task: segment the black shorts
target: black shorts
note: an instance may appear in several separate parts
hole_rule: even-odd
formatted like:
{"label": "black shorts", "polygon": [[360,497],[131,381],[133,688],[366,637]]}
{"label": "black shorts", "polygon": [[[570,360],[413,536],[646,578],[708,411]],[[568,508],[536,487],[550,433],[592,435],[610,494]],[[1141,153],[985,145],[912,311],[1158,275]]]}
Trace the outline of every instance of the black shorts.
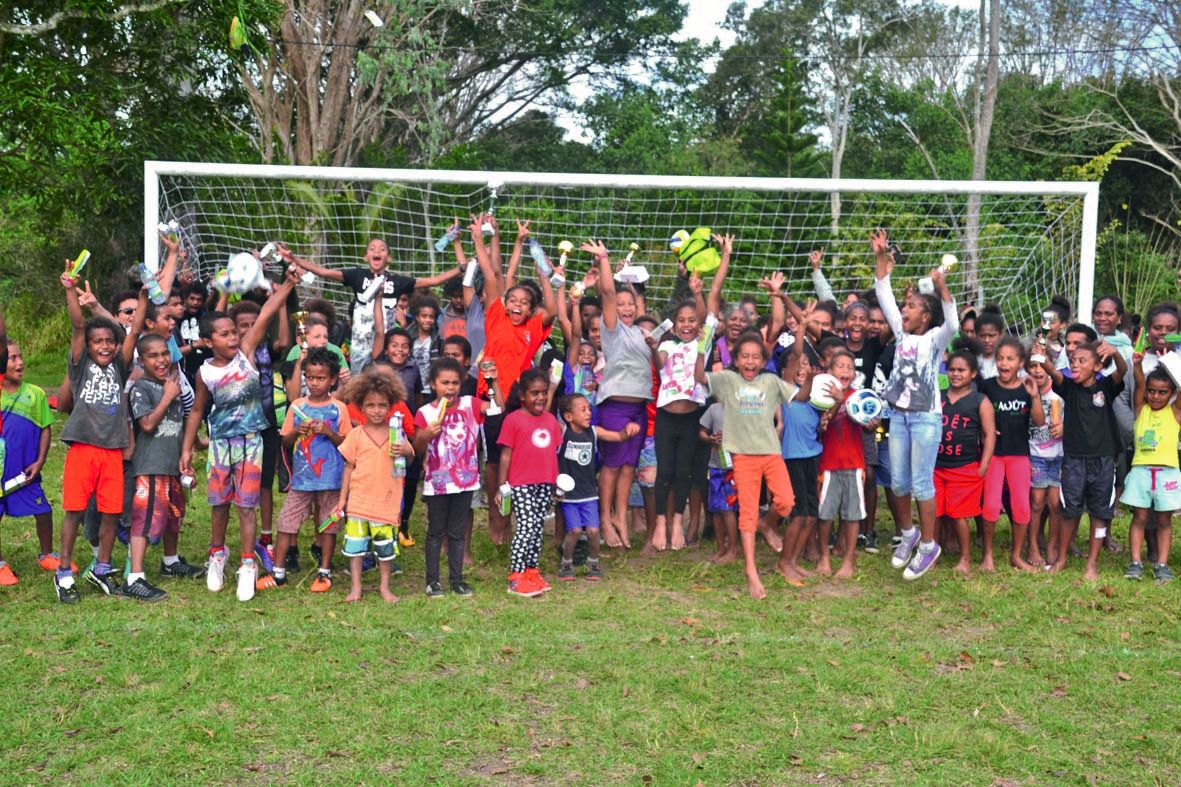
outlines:
{"label": "black shorts", "polygon": [[263,448],[261,470],[261,490],[269,490],[273,489],[279,458],[281,443],[279,428],[275,426],[262,430],[261,435],[263,442]]}
{"label": "black shorts", "polygon": [[1085,511],[1094,519],[1110,521],[1114,516],[1115,506],[1115,457],[1083,457],[1063,456],[1061,476],[1061,499],[1063,516],[1071,519],[1080,518]]}
{"label": "black shorts", "polygon": [[793,491],[795,503],[789,517],[819,517],[819,456],[784,460]]}
{"label": "black shorts", "polygon": [[486,460],[486,464],[499,464],[501,448],[497,441],[502,427],[505,415],[503,413],[485,417],[483,426]]}

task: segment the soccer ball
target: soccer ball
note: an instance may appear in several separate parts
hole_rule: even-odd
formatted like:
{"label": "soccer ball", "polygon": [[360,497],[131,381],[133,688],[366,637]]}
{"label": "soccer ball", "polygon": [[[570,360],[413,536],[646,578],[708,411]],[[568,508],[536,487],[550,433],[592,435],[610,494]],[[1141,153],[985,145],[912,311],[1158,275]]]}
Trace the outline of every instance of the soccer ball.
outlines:
{"label": "soccer ball", "polygon": [[836,406],[836,399],[832,392],[840,389],[840,383],[834,376],[826,373],[820,373],[813,378],[812,383],[810,402],[815,409],[822,410],[828,410]]}
{"label": "soccer ball", "polygon": [[879,396],[870,389],[860,389],[852,394],[846,401],[845,405],[846,411],[851,420],[863,427],[881,416],[883,409],[883,403]]}
{"label": "soccer ball", "polygon": [[223,291],[238,294],[243,294],[257,288],[261,288],[269,292],[271,288],[270,282],[264,276],[261,262],[253,255],[245,251],[234,255],[230,258],[225,269],[219,273],[214,282],[214,286]]}
{"label": "soccer ball", "polygon": [[675,232],[669,240],[668,244],[671,251],[678,252],[689,239],[689,233],[685,230],[682,229]]}

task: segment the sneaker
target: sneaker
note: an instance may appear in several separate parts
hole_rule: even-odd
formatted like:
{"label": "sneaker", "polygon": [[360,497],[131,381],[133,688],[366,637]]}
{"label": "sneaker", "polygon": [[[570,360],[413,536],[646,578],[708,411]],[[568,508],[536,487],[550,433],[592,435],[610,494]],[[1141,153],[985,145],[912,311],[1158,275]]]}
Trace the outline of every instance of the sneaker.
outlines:
{"label": "sneaker", "polygon": [[856,541],[856,549],[864,552],[867,542],[867,538],[865,534],[858,533]]}
{"label": "sneaker", "polygon": [[549,592],[552,588],[540,573],[537,568],[530,568],[525,571],[526,577],[531,577],[534,584],[541,588],[542,592]]}
{"label": "sneaker", "polygon": [[319,544],[313,543],[309,550],[316,568],[320,567],[322,563],[323,552],[321,547]]}
{"label": "sneaker", "polygon": [[237,596],[238,600],[243,602],[251,600],[254,596],[256,591],[257,567],[254,561],[246,561],[240,567],[237,572]]}
{"label": "sneaker", "polygon": [[407,548],[415,546],[416,542],[410,534],[408,530],[399,530],[398,537],[399,546],[403,548]]}
{"label": "sneaker", "polygon": [[934,565],[941,553],[941,549],[936,543],[931,551],[925,552],[921,549],[915,550],[914,555],[909,564],[903,572],[903,578],[906,580],[913,580],[919,578],[924,574]]}
{"label": "sneaker", "polygon": [[509,574],[508,587],[508,593],[523,597],[535,597],[541,595],[544,591],[538,586],[533,583],[530,578],[523,573]]}
{"label": "sneaker", "polygon": [[593,581],[595,582],[603,580],[603,574],[598,560],[588,560],[587,567],[587,571],[585,577],[586,581]]}
{"label": "sneaker", "polygon": [[894,568],[902,568],[910,562],[913,553],[920,539],[920,532],[918,528],[913,528],[913,537],[898,536],[898,542],[894,548],[891,563]]}
{"label": "sneaker", "polygon": [[225,567],[227,556],[225,549],[221,549],[216,552],[211,552],[208,560],[206,577],[207,583],[207,589],[212,592],[219,592],[224,585],[224,579]]}
{"label": "sneaker", "polygon": [[255,588],[256,592],[261,592],[263,591],[277,588],[278,584],[272,575],[263,573],[258,575],[255,581]]}
{"label": "sneaker", "polygon": [[438,582],[432,582],[426,586],[425,593],[428,598],[442,598],[446,595],[443,586]]}
{"label": "sneaker", "polygon": [[1163,563],[1159,563],[1154,566],[1154,574],[1157,584],[1164,584],[1171,581],[1175,578],[1173,574],[1167,565]]}
{"label": "sneaker", "polygon": [[256,559],[263,569],[268,574],[273,574],[275,568],[273,559],[272,548],[269,544],[265,544],[261,541],[256,541],[254,552]]}
{"label": "sneaker", "polygon": [[284,569],[282,574],[277,572],[271,575],[273,579],[276,586],[277,587],[286,585],[287,581],[285,571]]}
{"label": "sneaker", "polygon": [[122,595],[123,589],[111,572],[104,575],[98,575],[92,569],[85,574],[84,579],[93,586],[107,596],[118,597]]}
{"label": "sneaker", "polygon": [[558,570],[558,577],[559,581],[571,581],[575,580],[575,575],[573,563],[569,562],[563,561]]}
{"label": "sneaker", "polygon": [[120,524],[117,530],[117,538],[120,543],[125,546],[129,546],[130,534],[130,529]]}
{"label": "sneaker", "polygon": [[1124,579],[1138,581],[1142,579],[1143,573],[1143,564],[1140,562],[1134,561],[1129,563],[1124,573]]}
{"label": "sneaker", "polygon": [[897,534],[891,537],[891,550],[896,549],[900,545],[902,541],[902,537]]}
{"label": "sneaker", "polygon": [[474,589],[468,583],[461,581],[456,582],[451,582],[450,587],[453,594],[463,597],[470,597],[474,595]]}
{"label": "sneaker", "polygon": [[294,546],[289,547],[284,558],[284,566],[288,572],[300,572],[299,555],[298,546]]}
{"label": "sneaker", "polygon": [[573,552],[573,563],[576,568],[586,564],[589,556],[589,542],[587,538],[583,537],[577,540]]}
{"label": "sneaker", "polygon": [[866,554],[879,554],[879,549],[877,539],[876,531],[872,530],[865,534],[864,550]]}
{"label": "sneaker", "polygon": [[310,587],[311,592],[316,593],[324,593],[331,590],[333,583],[332,574],[322,571],[318,571],[316,576],[313,580]]}
{"label": "sneaker", "polygon": [[404,573],[402,568],[396,559],[394,559],[389,561],[390,568],[391,572],[391,576],[398,576]]}
{"label": "sneaker", "polygon": [[[55,571],[61,567],[61,561],[58,553],[54,552],[48,554],[39,556],[37,561],[39,566],[46,571]],[[71,561],[71,570],[76,573],[78,570],[75,564]]]}
{"label": "sneaker", "polygon": [[76,582],[72,582],[69,587],[63,587],[55,575],[54,580],[55,591],[58,601],[61,603],[72,605],[77,604],[80,600],[80,596],[78,591]]}
{"label": "sneaker", "polygon": [[144,602],[156,602],[166,599],[168,594],[163,590],[151,584],[145,579],[141,577],[134,582],[126,586],[123,591],[125,596]]}
{"label": "sneaker", "polygon": [[0,564],[0,586],[14,586],[18,584],[19,580],[13,572],[9,564],[5,563]]}
{"label": "sneaker", "polygon": [[166,577],[196,579],[205,576],[206,572],[206,567],[190,564],[182,557],[178,557],[177,561],[171,565],[167,564],[162,561],[160,565],[160,576]]}

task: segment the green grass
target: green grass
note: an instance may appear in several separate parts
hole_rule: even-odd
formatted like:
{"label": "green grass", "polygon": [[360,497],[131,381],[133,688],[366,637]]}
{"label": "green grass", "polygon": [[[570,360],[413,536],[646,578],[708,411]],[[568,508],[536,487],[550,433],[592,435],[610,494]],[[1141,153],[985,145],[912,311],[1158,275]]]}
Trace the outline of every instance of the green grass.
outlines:
{"label": "green grass", "polygon": [[[371,579],[360,605],[343,603],[345,577],[327,598],[309,594],[307,573],[245,605],[234,600],[232,586],[214,596],[199,582],[163,582],[171,598],[153,607],[102,598],[85,586],[77,608],[55,604],[49,577],[38,569],[31,520],[3,520],[3,548],[23,581],[1,592],[0,733],[4,782],[158,783],[163,782],[497,783],[768,784],[848,782],[945,784],[1174,783],[1181,754],[1178,707],[1181,648],[1177,638],[1179,585],[1131,584],[1121,578],[1124,556],[1104,556],[1100,584],[1080,582],[1081,560],[1057,578],[1000,573],[957,581],[945,559],[928,577],[910,585],[889,567],[887,554],[864,558],[853,582],[814,581],[805,590],[791,590],[772,573],[764,603],[747,598],[739,566],[706,566],[704,548],[651,560],[613,556],[605,561],[606,582],[560,583],[543,599],[515,599],[504,593],[506,554],[477,529],[472,599],[427,600],[422,593],[422,514],[413,523],[420,544],[403,555],[406,574],[393,581],[400,603],[382,604]],[[182,533],[182,554],[197,560],[208,539],[208,508],[197,502]],[[45,477],[50,498],[59,499],[62,448],[55,444]],[[555,560],[548,538],[542,568],[552,574]],[[151,549],[149,575],[154,578],[160,552]]]}

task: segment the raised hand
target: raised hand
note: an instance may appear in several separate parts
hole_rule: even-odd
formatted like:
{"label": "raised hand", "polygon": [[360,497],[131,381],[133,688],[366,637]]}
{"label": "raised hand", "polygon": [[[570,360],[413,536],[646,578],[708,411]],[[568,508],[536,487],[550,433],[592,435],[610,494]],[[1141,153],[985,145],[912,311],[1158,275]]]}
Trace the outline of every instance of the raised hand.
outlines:
{"label": "raised hand", "polygon": [[887,232],[883,229],[879,227],[870,232],[870,238],[871,248],[875,255],[887,255],[889,251],[888,247],[889,243],[889,237]]}
{"label": "raised hand", "polygon": [[602,241],[592,239],[581,244],[580,249],[591,254],[597,260],[609,257],[608,250]]}
{"label": "raised hand", "polygon": [[169,253],[173,253],[177,251],[180,245],[179,238],[173,239],[168,232],[158,232],[161,243],[165,246]]}
{"label": "raised hand", "polygon": [[1037,384],[1032,377],[1026,376],[1023,380],[1023,386],[1026,392],[1032,397],[1039,397],[1040,395]]}
{"label": "raised hand", "polygon": [[79,305],[88,310],[94,310],[98,303],[98,299],[92,292],[88,281],[84,283],[84,289],[78,291],[78,295]]}
{"label": "raised hand", "polygon": [[689,278],[688,283],[689,289],[696,295],[700,295],[703,290],[703,281],[696,273],[692,273]]}
{"label": "raised hand", "polygon": [[523,222],[519,220],[516,220],[517,230],[517,240],[525,240],[530,234],[530,220],[526,220]]}
{"label": "raised hand", "polygon": [[713,240],[719,244],[719,249],[722,254],[728,254],[732,252],[735,236],[731,234],[720,235],[715,232],[712,236]]}
{"label": "raised hand", "polygon": [[823,257],[823,248],[817,249],[810,252],[809,257],[809,261],[813,270],[816,271],[820,269],[821,264]]}

